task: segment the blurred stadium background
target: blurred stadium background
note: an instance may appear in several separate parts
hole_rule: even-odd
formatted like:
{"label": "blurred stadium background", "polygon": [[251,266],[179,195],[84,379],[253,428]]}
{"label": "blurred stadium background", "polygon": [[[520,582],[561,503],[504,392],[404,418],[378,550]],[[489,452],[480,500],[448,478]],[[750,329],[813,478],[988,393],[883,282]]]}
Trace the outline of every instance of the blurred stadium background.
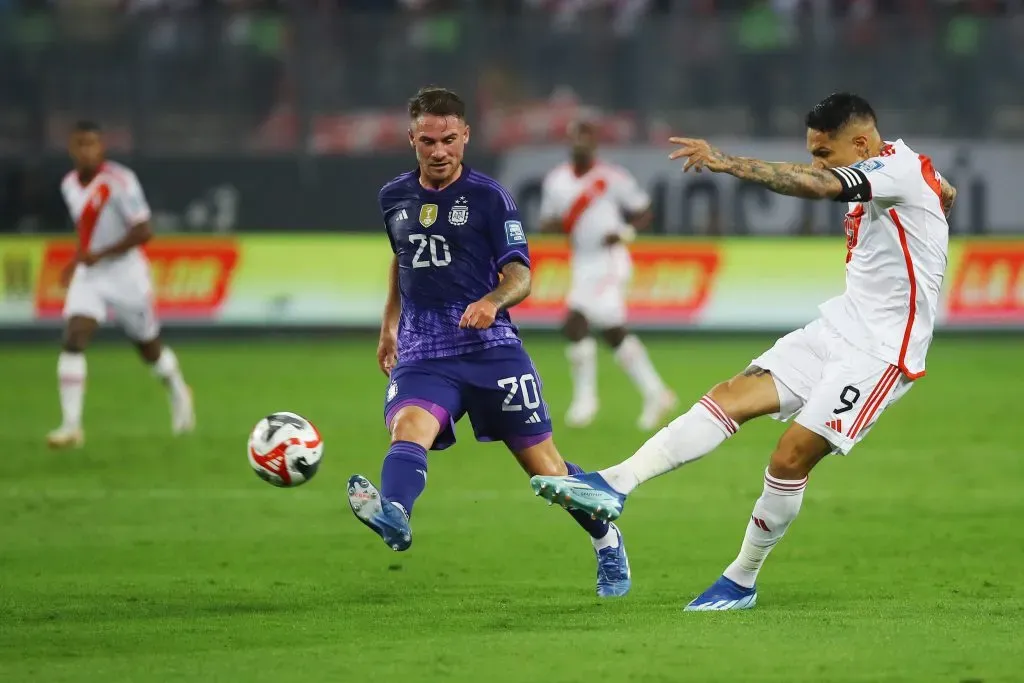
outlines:
{"label": "blurred stadium background", "polygon": [[[771,0],[505,0],[350,0],[284,3],[171,0],[30,2],[0,2],[0,231],[20,237],[5,239],[0,326],[31,326],[58,313],[63,295],[53,280],[65,251],[39,236],[71,231],[57,187],[69,164],[63,151],[69,125],[83,115],[103,122],[111,155],[138,171],[153,207],[157,233],[193,237],[154,244],[163,313],[168,320],[223,324],[370,325],[376,322],[386,250],[374,197],[381,183],[410,165],[403,101],[423,83],[442,83],[466,95],[475,132],[467,160],[510,186],[531,225],[542,177],[562,159],[566,123],[584,107],[597,114],[608,156],[630,168],[653,193],[656,236],[729,239],[699,248],[661,243],[642,262],[634,290],[634,320],[676,327],[791,327],[811,316],[822,291],[841,283],[841,269],[828,267],[842,250],[840,238],[803,246],[820,271],[781,273],[775,268],[794,243],[753,246],[748,237],[842,235],[842,207],[781,198],[726,177],[681,175],[665,158],[665,139],[672,131],[709,137],[736,151],[785,160],[804,159],[802,116],[824,94],[845,88],[865,94],[880,112],[882,132],[924,150],[961,191],[952,230],[962,238],[953,251],[944,324],[1018,325],[1024,319],[1016,274],[1024,255],[1017,245],[993,247],[966,237],[1013,237],[1024,232],[1024,194],[1016,190],[1024,131],[1024,3],[1019,0]],[[558,317],[566,273],[563,248],[539,244],[538,292],[519,320],[542,325]],[[280,273],[269,283],[257,270],[298,250],[310,255],[303,272]],[[344,243],[352,250],[346,268],[339,268],[331,250],[310,247]]]}
{"label": "blurred stadium background", "polygon": [[[0,492],[0,679],[13,681],[340,680],[359,668],[416,681],[635,680],[766,681],[1018,681],[1024,464],[1012,415],[1024,362],[1016,333],[1024,329],[1024,0],[326,0],[301,2],[189,0],[0,0],[0,339],[0,412],[12,421],[10,464]],[[377,473],[385,437],[378,400],[386,387],[372,360],[378,326],[389,252],[376,209],[377,188],[414,163],[406,142],[405,98],[428,82],[464,93],[474,131],[466,160],[510,186],[532,226],[542,175],[565,157],[565,124],[584,107],[598,118],[606,156],[627,166],[652,192],[656,217],[651,236],[638,242],[630,314],[636,326],[668,332],[650,340],[651,353],[685,404],[789,330],[815,317],[817,304],[843,287],[843,207],[789,200],[720,176],[679,174],[663,143],[671,132],[706,136],[734,151],[782,160],[803,160],[803,113],[830,91],[855,90],[875,104],[883,133],[927,154],[960,191],[940,321],[940,331],[922,387],[892,409],[855,456],[816,470],[803,515],[764,570],[762,603],[753,615],[695,621],[677,611],[732,558],[778,425],[752,424],[718,454],[642,489],[623,521],[637,583],[631,598],[613,606],[593,603],[591,553],[570,523],[533,502],[518,470],[499,448],[473,445],[464,427],[458,448],[431,461],[431,486],[417,509],[414,551],[393,556],[351,519],[340,494],[349,473]],[[74,243],[57,185],[70,166],[63,149],[70,124],[81,116],[103,123],[111,157],[137,170],[152,206],[157,237],[149,248],[162,316],[196,396],[200,431],[183,442],[166,435],[164,398],[125,345],[99,345],[90,351],[85,450],[51,455],[41,442],[58,418],[55,367],[63,294],[56,278]],[[556,328],[569,278],[564,241],[531,237],[535,293],[514,314],[542,373],[562,452],[586,466],[606,465],[632,452],[642,439],[633,426],[638,404],[607,355],[602,358],[601,418],[589,432],[565,431],[560,421],[570,389]],[[245,471],[243,438],[261,414],[294,409],[318,422],[328,447],[318,480],[295,491],[275,491]],[[271,341],[205,339],[219,331],[276,331]]]}

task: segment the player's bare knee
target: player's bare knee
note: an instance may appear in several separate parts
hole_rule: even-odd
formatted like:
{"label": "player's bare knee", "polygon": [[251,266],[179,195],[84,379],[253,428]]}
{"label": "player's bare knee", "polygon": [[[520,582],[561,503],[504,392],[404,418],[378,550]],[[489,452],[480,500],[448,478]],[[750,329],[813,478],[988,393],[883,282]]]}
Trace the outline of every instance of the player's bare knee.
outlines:
{"label": "player's bare knee", "polygon": [[582,340],[589,334],[589,326],[585,317],[577,311],[570,311],[563,325],[562,332],[563,336],[571,342],[577,342]]}
{"label": "player's bare knee", "polygon": [[806,429],[796,429],[790,428],[784,433],[771,457],[769,465],[769,474],[779,479],[796,480],[806,477],[818,462],[830,451],[831,447],[824,438]]}
{"label": "player's bare knee", "polygon": [[70,353],[83,353],[86,349],[86,344],[79,339],[68,336],[66,336],[63,341],[61,347],[62,351]]}
{"label": "player's bare knee", "polygon": [[136,342],[135,345],[140,355],[144,361],[150,364],[155,364],[159,359],[163,348],[159,337],[146,342]]}
{"label": "player's bare knee", "polygon": [[411,406],[400,410],[391,421],[391,442],[404,441],[416,443],[428,447],[432,444],[439,431],[439,425],[436,419],[430,413],[420,408]]}
{"label": "player's bare knee", "polygon": [[620,326],[618,327],[610,328],[603,331],[602,335],[606,343],[613,349],[617,349],[622,344],[628,333],[627,328]]}
{"label": "player's bare knee", "polygon": [[742,382],[737,382],[737,377],[715,385],[707,394],[713,400],[734,420],[741,423],[750,417],[746,415],[746,398]]}
{"label": "player's bare knee", "polygon": [[89,343],[90,336],[86,331],[69,327],[66,331],[62,343],[62,350],[72,353],[81,353],[85,351]]}
{"label": "player's bare knee", "polygon": [[777,390],[769,371],[753,365],[741,374],[714,386],[707,394],[713,400],[723,409],[730,418],[741,424],[756,417],[779,411]]}

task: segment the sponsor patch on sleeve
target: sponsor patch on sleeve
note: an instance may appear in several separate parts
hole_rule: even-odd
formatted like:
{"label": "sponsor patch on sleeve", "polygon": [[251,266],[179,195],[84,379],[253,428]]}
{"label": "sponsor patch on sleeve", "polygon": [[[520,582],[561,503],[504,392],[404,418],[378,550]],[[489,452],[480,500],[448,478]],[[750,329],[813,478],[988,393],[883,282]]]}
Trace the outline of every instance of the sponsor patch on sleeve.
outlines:
{"label": "sponsor patch on sleeve", "polygon": [[867,159],[854,164],[852,167],[860,170],[866,173],[878,170],[884,166],[884,163],[878,159]]}
{"label": "sponsor patch on sleeve", "polygon": [[516,220],[509,220],[504,224],[506,235],[508,245],[520,245],[527,244],[526,236],[521,222]]}

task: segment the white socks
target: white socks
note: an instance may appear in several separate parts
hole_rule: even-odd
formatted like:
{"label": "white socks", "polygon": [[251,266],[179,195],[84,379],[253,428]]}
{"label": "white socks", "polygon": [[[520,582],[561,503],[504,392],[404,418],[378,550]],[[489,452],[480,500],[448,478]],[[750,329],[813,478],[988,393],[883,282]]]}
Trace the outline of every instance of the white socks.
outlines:
{"label": "white socks", "polygon": [[601,538],[591,538],[594,549],[597,551],[610,547],[614,548],[619,546],[619,535],[614,524],[609,524],[607,533]]}
{"label": "white socks", "polygon": [[742,586],[749,588],[754,586],[758,573],[771,549],[777,544],[798,514],[807,482],[807,477],[796,481],[773,478],[766,470],[763,493],[755,504],[738,557],[724,570],[724,576]]}
{"label": "white socks", "polygon": [[156,362],[152,365],[154,374],[163,382],[173,396],[180,396],[186,394],[188,389],[180,370],[176,356],[172,350],[168,347],[164,346],[160,355]]}
{"label": "white socks", "polygon": [[603,478],[615,489],[624,494],[628,494],[641,483],[698,459],[710,452],[739,430],[739,425],[726,415],[725,411],[708,396],[705,396],[686,413],[677,418],[650,438],[633,456],[616,466],[600,471]]}
{"label": "white socks", "polygon": [[667,389],[650,360],[645,347],[637,336],[630,334],[625,337],[614,353],[616,360],[633,382],[645,399],[656,398]]}
{"label": "white socks", "polygon": [[[634,335],[627,335],[614,352],[615,359],[631,379],[645,399],[656,398],[667,390],[664,383],[655,369],[642,342]],[[566,351],[566,356],[570,364],[573,383],[573,403],[586,404],[597,403],[597,342],[591,337],[587,337],[580,341],[569,344]]]}
{"label": "white socks", "polygon": [[[87,370],[85,353],[62,351],[58,357],[57,371],[59,382],[59,390],[62,413],[62,428],[81,428]],[[164,347],[157,361],[152,366],[154,374],[164,383],[173,399],[187,395],[188,389],[179,368],[177,358],[170,348]]]}
{"label": "white socks", "polygon": [[572,404],[588,405],[597,404],[597,371],[596,367],[597,345],[595,340],[591,337],[587,337],[580,341],[572,343],[567,347],[566,356],[570,364],[573,386]]}
{"label": "white socks", "polygon": [[58,357],[57,371],[59,382],[59,390],[62,413],[62,427],[80,429],[83,409],[86,376],[87,372],[86,360],[83,353],[62,351]]}

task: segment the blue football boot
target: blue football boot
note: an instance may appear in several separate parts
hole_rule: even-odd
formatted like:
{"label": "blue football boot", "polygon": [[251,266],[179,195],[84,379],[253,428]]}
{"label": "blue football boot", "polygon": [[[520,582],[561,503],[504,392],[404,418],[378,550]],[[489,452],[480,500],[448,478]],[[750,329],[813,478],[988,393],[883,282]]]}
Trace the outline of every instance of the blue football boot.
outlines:
{"label": "blue football boot", "polygon": [[756,605],[757,597],[756,587],[746,588],[721,575],[715,583],[687,605],[683,611],[722,611],[751,609]]}
{"label": "blue football boot", "polygon": [[353,512],[360,521],[380,536],[387,546],[396,551],[406,551],[411,545],[411,530],[408,516],[402,508],[384,498],[368,479],[360,475],[353,475],[348,481],[348,501]]}
{"label": "blue football boot", "polygon": [[614,532],[618,539],[618,547],[607,547],[596,551],[597,561],[597,577],[596,592],[599,597],[620,597],[625,595],[629,592],[631,585],[631,574],[627,555],[622,534],[614,524],[609,524],[610,530]]}
{"label": "blue football boot", "polygon": [[618,492],[609,485],[600,474],[593,472],[572,476],[535,476],[531,478],[531,485],[536,495],[540,496],[552,503],[556,503],[567,509],[579,509],[593,518],[612,521],[621,515],[626,496]]}

